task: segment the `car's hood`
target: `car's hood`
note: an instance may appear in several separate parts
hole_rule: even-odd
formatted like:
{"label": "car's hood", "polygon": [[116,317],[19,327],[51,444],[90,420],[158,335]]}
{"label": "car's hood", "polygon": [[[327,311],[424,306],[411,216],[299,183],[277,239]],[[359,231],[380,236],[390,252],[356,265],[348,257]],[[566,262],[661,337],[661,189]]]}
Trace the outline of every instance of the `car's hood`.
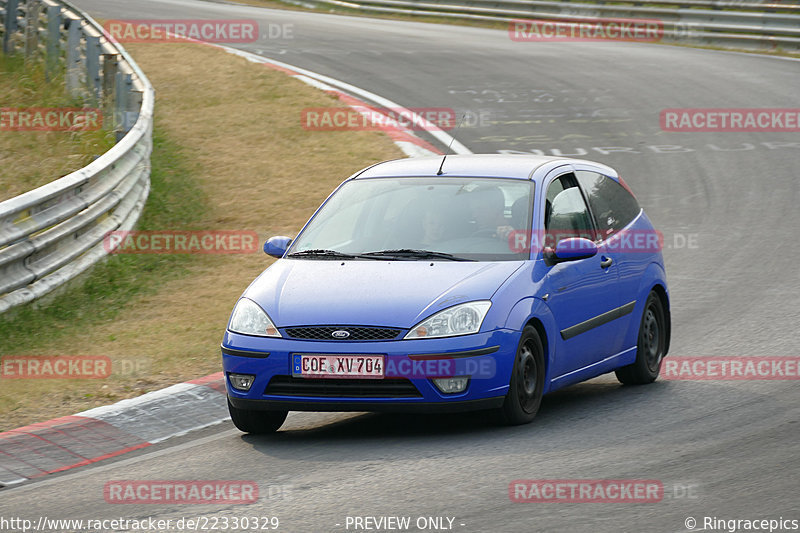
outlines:
{"label": "car's hood", "polygon": [[459,303],[490,298],[510,275],[521,266],[523,262],[377,261],[361,261],[282,259],[275,263],[257,278],[245,292],[245,296],[257,302],[270,316],[277,327],[304,325],[370,325],[409,328],[439,310]]}

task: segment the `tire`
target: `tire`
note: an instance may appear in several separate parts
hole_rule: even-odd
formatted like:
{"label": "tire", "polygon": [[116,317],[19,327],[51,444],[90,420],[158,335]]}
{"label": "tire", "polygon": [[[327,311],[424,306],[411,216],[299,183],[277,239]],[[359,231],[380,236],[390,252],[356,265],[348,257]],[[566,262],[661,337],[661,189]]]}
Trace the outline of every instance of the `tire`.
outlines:
{"label": "tire", "polygon": [[228,407],[231,418],[234,424],[240,431],[252,434],[270,434],[276,432],[281,426],[288,415],[288,411],[258,411],[235,408],[228,399]]}
{"label": "tire", "polygon": [[668,332],[665,317],[665,313],[662,301],[656,292],[650,292],[646,302],[639,329],[636,360],[633,364],[620,368],[615,371],[617,378],[622,384],[631,385],[649,384],[655,381],[659,374],[665,352]]}
{"label": "tire", "polygon": [[543,346],[537,330],[531,326],[526,326],[523,330],[512,370],[510,381],[510,386],[503,405],[500,409],[500,418],[506,425],[519,425],[529,423],[533,420],[540,407],[544,390],[545,371]]}

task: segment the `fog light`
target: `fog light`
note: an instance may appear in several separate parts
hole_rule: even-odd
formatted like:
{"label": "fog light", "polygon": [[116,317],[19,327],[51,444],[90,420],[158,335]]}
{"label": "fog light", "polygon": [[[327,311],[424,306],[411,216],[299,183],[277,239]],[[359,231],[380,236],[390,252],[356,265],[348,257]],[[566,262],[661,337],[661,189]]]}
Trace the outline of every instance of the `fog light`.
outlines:
{"label": "fog light", "polygon": [[442,394],[452,394],[462,392],[467,388],[470,378],[467,376],[459,376],[461,377],[438,378],[431,379]]}
{"label": "fog light", "polygon": [[237,390],[245,392],[249,390],[253,383],[255,377],[254,375],[244,374],[229,373],[228,375],[229,381],[232,387]]}

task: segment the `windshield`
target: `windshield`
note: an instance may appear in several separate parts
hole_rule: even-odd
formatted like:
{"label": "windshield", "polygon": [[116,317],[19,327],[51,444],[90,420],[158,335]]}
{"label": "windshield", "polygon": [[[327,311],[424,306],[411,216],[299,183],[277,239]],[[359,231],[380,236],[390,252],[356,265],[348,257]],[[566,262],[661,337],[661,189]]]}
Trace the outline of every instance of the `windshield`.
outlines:
{"label": "windshield", "polygon": [[533,183],[526,180],[452,177],[438,178],[405,177],[401,178],[374,178],[350,181],[343,185],[313,218],[294,242],[287,256],[296,258],[309,257],[368,254],[369,259],[392,258],[427,260],[447,260],[447,253],[455,260],[499,261],[527,259],[527,253],[521,253],[508,243],[512,231],[523,231],[530,227]]}

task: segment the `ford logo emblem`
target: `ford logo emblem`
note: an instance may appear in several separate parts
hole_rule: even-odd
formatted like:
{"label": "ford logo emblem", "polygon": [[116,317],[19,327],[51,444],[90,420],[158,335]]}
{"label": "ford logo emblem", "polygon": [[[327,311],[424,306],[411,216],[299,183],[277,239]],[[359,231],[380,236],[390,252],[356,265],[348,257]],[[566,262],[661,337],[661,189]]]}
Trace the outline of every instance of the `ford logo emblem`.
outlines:
{"label": "ford logo emblem", "polygon": [[336,330],[331,333],[331,337],[338,339],[343,339],[347,338],[351,335],[348,331],[344,330]]}

